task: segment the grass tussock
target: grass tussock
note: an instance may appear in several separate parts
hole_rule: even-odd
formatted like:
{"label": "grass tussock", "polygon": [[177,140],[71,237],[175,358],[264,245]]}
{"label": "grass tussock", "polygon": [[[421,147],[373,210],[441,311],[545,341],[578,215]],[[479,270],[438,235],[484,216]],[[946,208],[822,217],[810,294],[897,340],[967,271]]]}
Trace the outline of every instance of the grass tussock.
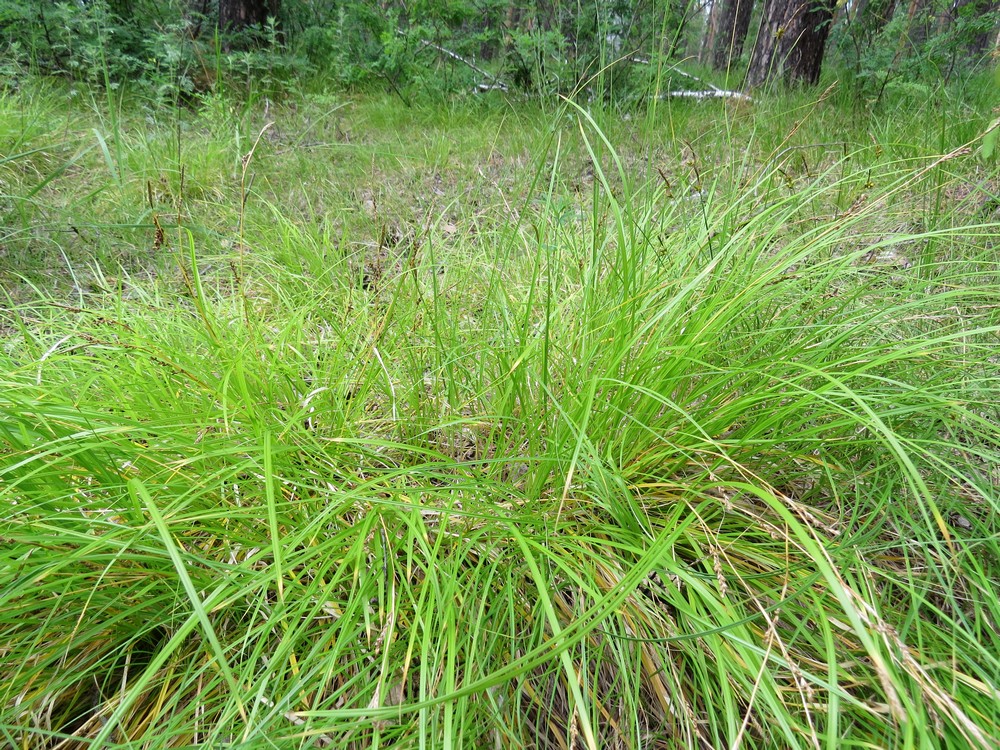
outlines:
{"label": "grass tussock", "polygon": [[[123,124],[110,148],[84,152],[59,180],[99,184],[86,203],[60,203],[26,166],[58,170],[57,142],[4,163],[6,197],[25,223],[6,239],[6,309],[0,322],[0,486],[4,571],[0,577],[0,737],[12,747],[789,747],[994,747],[1000,737],[998,598],[998,231],[984,197],[992,188],[959,141],[938,149],[860,142],[815,145],[812,120],[833,117],[822,102],[803,103],[800,121],[694,105],[615,127],[571,106],[552,118],[500,110],[424,123],[415,148],[392,138],[401,113],[371,105],[346,114],[324,101],[265,129],[253,113],[206,111],[177,148],[178,122],[138,135]],[[90,227],[57,243],[46,227],[86,209]],[[668,127],[691,134],[658,145]],[[66,261],[54,275],[38,257]],[[96,237],[84,262],[81,236]]]}

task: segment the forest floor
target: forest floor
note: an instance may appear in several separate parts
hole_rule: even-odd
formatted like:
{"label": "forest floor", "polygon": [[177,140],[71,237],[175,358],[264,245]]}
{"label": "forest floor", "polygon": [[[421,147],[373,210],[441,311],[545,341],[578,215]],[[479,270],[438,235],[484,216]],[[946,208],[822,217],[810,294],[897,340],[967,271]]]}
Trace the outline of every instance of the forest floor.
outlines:
{"label": "forest floor", "polygon": [[13,747],[676,747],[984,747],[1000,745],[1000,238],[998,169],[978,152],[989,107],[942,96],[870,112],[834,89],[737,102],[660,101],[646,112],[609,112],[567,102],[542,106],[491,97],[420,109],[378,96],[305,95],[246,104],[218,95],[189,108],[152,107],[46,84],[0,95],[0,705],[0,735]]}

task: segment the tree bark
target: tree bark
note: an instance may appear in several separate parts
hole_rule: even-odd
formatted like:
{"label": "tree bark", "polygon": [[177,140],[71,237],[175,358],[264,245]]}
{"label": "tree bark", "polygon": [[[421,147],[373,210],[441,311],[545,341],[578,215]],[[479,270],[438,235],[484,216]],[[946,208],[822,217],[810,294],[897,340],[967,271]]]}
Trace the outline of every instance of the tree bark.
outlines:
{"label": "tree bark", "polygon": [[219,0],[219,29],[224,32],[239,32],[249,27],[265,25],[268,17],[276,15],[278,8],[279,0]]}
{"label": "tree bark", "polygon": [[922,13],[930,6],[931,0],[910,0],[907,13],[907,22],[901,33],[897,48],[896,58],[899,58],[906,43],[918,44],[924,41],[930,35],[929,18],[921,18],[926,14]]}
{"label": "tree bark", "polygon": [[706,22],[706,28],[698,55],[699,62],[706,65],[711,64],[714,49],[715,49],[723,0],[712,0]]}
{"label": "tree bark", "polygon": [[826,43],[837,0],[766,0],[756,44],[752,56],[747,78],[748,86],[759,86],[771,80],[781,79],[788,83],[816,84],[819,80]]}
{"label": "tree bark", "polygon": [[[982,20],[997,11],[999,5],[998,0],[954,0],[952,5],[947,15],[950,24],[957,21],[967,6],[973,6],[973,14]],[[995,28],[985,29],[974,35],[967,41],[966,52],[973,58],[982,58],[990,49],[990,45]]]}
{"label": "tree bark", "polygon": [[717,0],[721,5],[714,41],[714,45],[712,53],[712,67],[718,71],[729,71],[732,66],[742,55],[743,47],[750,23],[754,0]]}

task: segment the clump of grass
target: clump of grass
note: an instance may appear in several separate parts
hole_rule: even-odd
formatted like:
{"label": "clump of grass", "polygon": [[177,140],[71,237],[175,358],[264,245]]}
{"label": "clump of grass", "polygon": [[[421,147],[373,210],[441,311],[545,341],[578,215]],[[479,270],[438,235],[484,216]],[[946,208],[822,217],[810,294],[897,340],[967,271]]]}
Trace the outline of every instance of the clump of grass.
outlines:
{"label": "clump of grass", "polygon": [[[220,253],[184,229],[171,241],[176,271],[153,283],[123,271],[79,306],[43,294],[6,312],[0,395],[0,475],[3,479],[2,736],[18,747],[330,746],[689,747],[994,746],[998,738],[997,527],[996,226],[944,210],[937,225],[885,233],[914,197],[938,189],[934,169],[961,167],[961,154],[886,171],[870,188],[868,145],[795,176],[774,160],[698,172],[699,186],[636,170],[586,114],[569,108],[577,134],[552,131],[547,164],[522,191],[523,200],[452,220],[461,209],[441,209],[400,242],[360,242],[288,219],[277,202],[248,217],[247,240]],[[590,189],[575,195],[563,167],[571,136],[591,161]]]}

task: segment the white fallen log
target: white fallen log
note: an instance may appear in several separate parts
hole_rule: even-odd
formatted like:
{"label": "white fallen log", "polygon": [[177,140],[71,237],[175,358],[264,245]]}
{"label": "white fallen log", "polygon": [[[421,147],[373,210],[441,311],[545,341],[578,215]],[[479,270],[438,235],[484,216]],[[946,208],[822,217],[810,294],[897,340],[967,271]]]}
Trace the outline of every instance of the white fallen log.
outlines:
{"label": "white fallen log", "polygon": [[[708,87],[708,90],[700,91],[678,90],[661,93],[660,98],[692,98],[696,99],[727,98],[750,102],[753,98],[749,95],[741,92],[721,89],[714,85],[694,75],[675,67],[671,67],[668,73],[675,73]],[[648,65],[650,60],[633,56],[625,59],[637,64]]]}
{"label": "white fallen log", "polygon": [[484,93],[492,91],[497,91],[508,92],[508,86],[502,82],[495,82],[491,83],[483,82],[479,82],[473,89],[475,93]]}
{"label": "white fallen log", "polygon": [[753,101],[751,96],[741,92],[718,89],[713,87],[713,89],[705,91],[699,91],[681,90],[665,92],[661,94],[661,98],[691,98],[695,99],[726,98],[749,102]]}

